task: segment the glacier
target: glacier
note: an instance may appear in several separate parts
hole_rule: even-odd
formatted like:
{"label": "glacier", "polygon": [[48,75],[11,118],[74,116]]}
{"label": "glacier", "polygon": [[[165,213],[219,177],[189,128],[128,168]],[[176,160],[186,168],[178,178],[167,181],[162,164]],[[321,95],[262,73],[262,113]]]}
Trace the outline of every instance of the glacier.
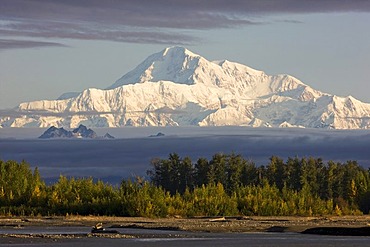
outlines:
{"label": "glacier", "polygon": [[58,127],[75,128],[81,124],[90,127],[156,126],[237,126],[293,128],[354,129],[370,129],[370,104],[361,102],[351,96],[341,97],[313,89],[296,78],[289,75],[268,75],[262,71],[256,70],[245,65],[226,60],[218,61],[211,61],[182,47],[175,46],[167,48],[150,56],[131,71],[124,75],[111,85],[104,89],[89,88],[79,93],[66,93],[56,100],[42,100],[22,103],[13,109],[11,113],[0,113],[0,127],[40,127],[44,128],[52,126]]}

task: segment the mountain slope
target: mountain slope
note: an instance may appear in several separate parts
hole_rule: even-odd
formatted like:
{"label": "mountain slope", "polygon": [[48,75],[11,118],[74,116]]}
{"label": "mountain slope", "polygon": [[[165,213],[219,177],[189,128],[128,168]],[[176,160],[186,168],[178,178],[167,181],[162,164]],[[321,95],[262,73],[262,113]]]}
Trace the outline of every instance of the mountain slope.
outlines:
{"label": "mountain slope", "polygon": [[299,127],[349,129],[370,128],[370,104],[363,103],[350,96],[345,98],[323,93],[313,89],[292,76],[286,75],[269,76],[264,73],[241,64],[231,62],[226,60],[212,62],[181,47],[171,47],[150,56],[144,61],[105,90],[90,88],[78,94],[70,94],[57,100],[46,100],[22,103],[16,109],[16,113],[11,116],[0,116],[0,126],[5,127],[39,127],[60,126],[73,128],[83,124],[90,127],[151,126],[162,126],[195,125],[202,126],[239,125],[257,127]]}

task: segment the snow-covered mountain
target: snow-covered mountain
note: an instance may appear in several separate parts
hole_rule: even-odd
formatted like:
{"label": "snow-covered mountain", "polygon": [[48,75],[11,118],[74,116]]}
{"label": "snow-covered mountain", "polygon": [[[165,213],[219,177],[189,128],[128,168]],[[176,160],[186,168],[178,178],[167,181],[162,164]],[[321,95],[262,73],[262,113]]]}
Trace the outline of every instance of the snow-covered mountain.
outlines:
{"label": "snow-covered mountain", "polygon": [[365,129],[370,128],[370,105],[359,101],[352,97],[340,97],[320,92],[306,85],[294,77],[287,75],[266,75],[263,71],[259,71],[243,65],[225,60],[212,62],[182,47],[171,47],[150,56],[133,70],[126,74],[106,89],[89,88],[80,93],[69,93],[56,100],[45,100],[23,103],[18,106],[12,114],[0,116],[0,126],[5,127],[45,127],[54,126],[74,128],[82,124],[91,127],[150,126],[172,126],[185,125],[212,126],[233,125],[259,127],[295,127],[349,129]]}

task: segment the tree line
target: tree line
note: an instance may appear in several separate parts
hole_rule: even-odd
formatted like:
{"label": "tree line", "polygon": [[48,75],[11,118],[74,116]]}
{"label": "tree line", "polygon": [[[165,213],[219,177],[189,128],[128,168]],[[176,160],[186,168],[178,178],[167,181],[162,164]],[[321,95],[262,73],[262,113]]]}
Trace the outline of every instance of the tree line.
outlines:
{"label": "tree line", "polygon": [[341,215],[369,213],[370,201],[370,181],[369,172],[354,161],[343,163],[331,161],[325,163],[319,158],[289,158],[285,161],[273,155],[266,166],[256,166],[253,161],[244,159],[241,155],[216,153],[211,159],[199,158],[195,163],[188,157],[183,158],[173,152],[165,159],[152,159],[147,179],[139,177],[122,180],[121,184],[116,186],[89,178],[69,178],[61,175],[58,181],[50,185],[46,185],[36,167],[33,171],[27,162],[5,161],[0,160],[0,215],[64,215],[69,214],[94,215],[161,217],[178,215],[186,217],[193,216],[208,216],[263,215],[267,216],[290,215],[310,216],[315,215]]}

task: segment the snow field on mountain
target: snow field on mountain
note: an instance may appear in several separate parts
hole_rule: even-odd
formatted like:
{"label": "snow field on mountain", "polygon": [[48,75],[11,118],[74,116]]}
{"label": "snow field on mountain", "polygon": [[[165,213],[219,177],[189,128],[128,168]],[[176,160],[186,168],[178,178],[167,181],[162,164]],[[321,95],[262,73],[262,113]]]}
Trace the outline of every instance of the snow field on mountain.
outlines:
{"label": "snow field on mountain", "polygon": [[150,56],[134,69],[123,76],[106,89],[89,88],[78,94],[74,93],[66,93],[58,100],[44,100],[21,103],[14,111],[13,116],[0,115],[0,127],[47,127],[51,126],[75,128],[81,124],[91,127],[156,126],[239,126],[262,127],[295,127],[337,129],[370,129],[370,104],[361,102],[351,97],[340,97],[317,91],[292,76],[286,75],[267,75],[262,71],[256,70],[244,65],[225,60],[212,62],[182,47],[171,47]]}

